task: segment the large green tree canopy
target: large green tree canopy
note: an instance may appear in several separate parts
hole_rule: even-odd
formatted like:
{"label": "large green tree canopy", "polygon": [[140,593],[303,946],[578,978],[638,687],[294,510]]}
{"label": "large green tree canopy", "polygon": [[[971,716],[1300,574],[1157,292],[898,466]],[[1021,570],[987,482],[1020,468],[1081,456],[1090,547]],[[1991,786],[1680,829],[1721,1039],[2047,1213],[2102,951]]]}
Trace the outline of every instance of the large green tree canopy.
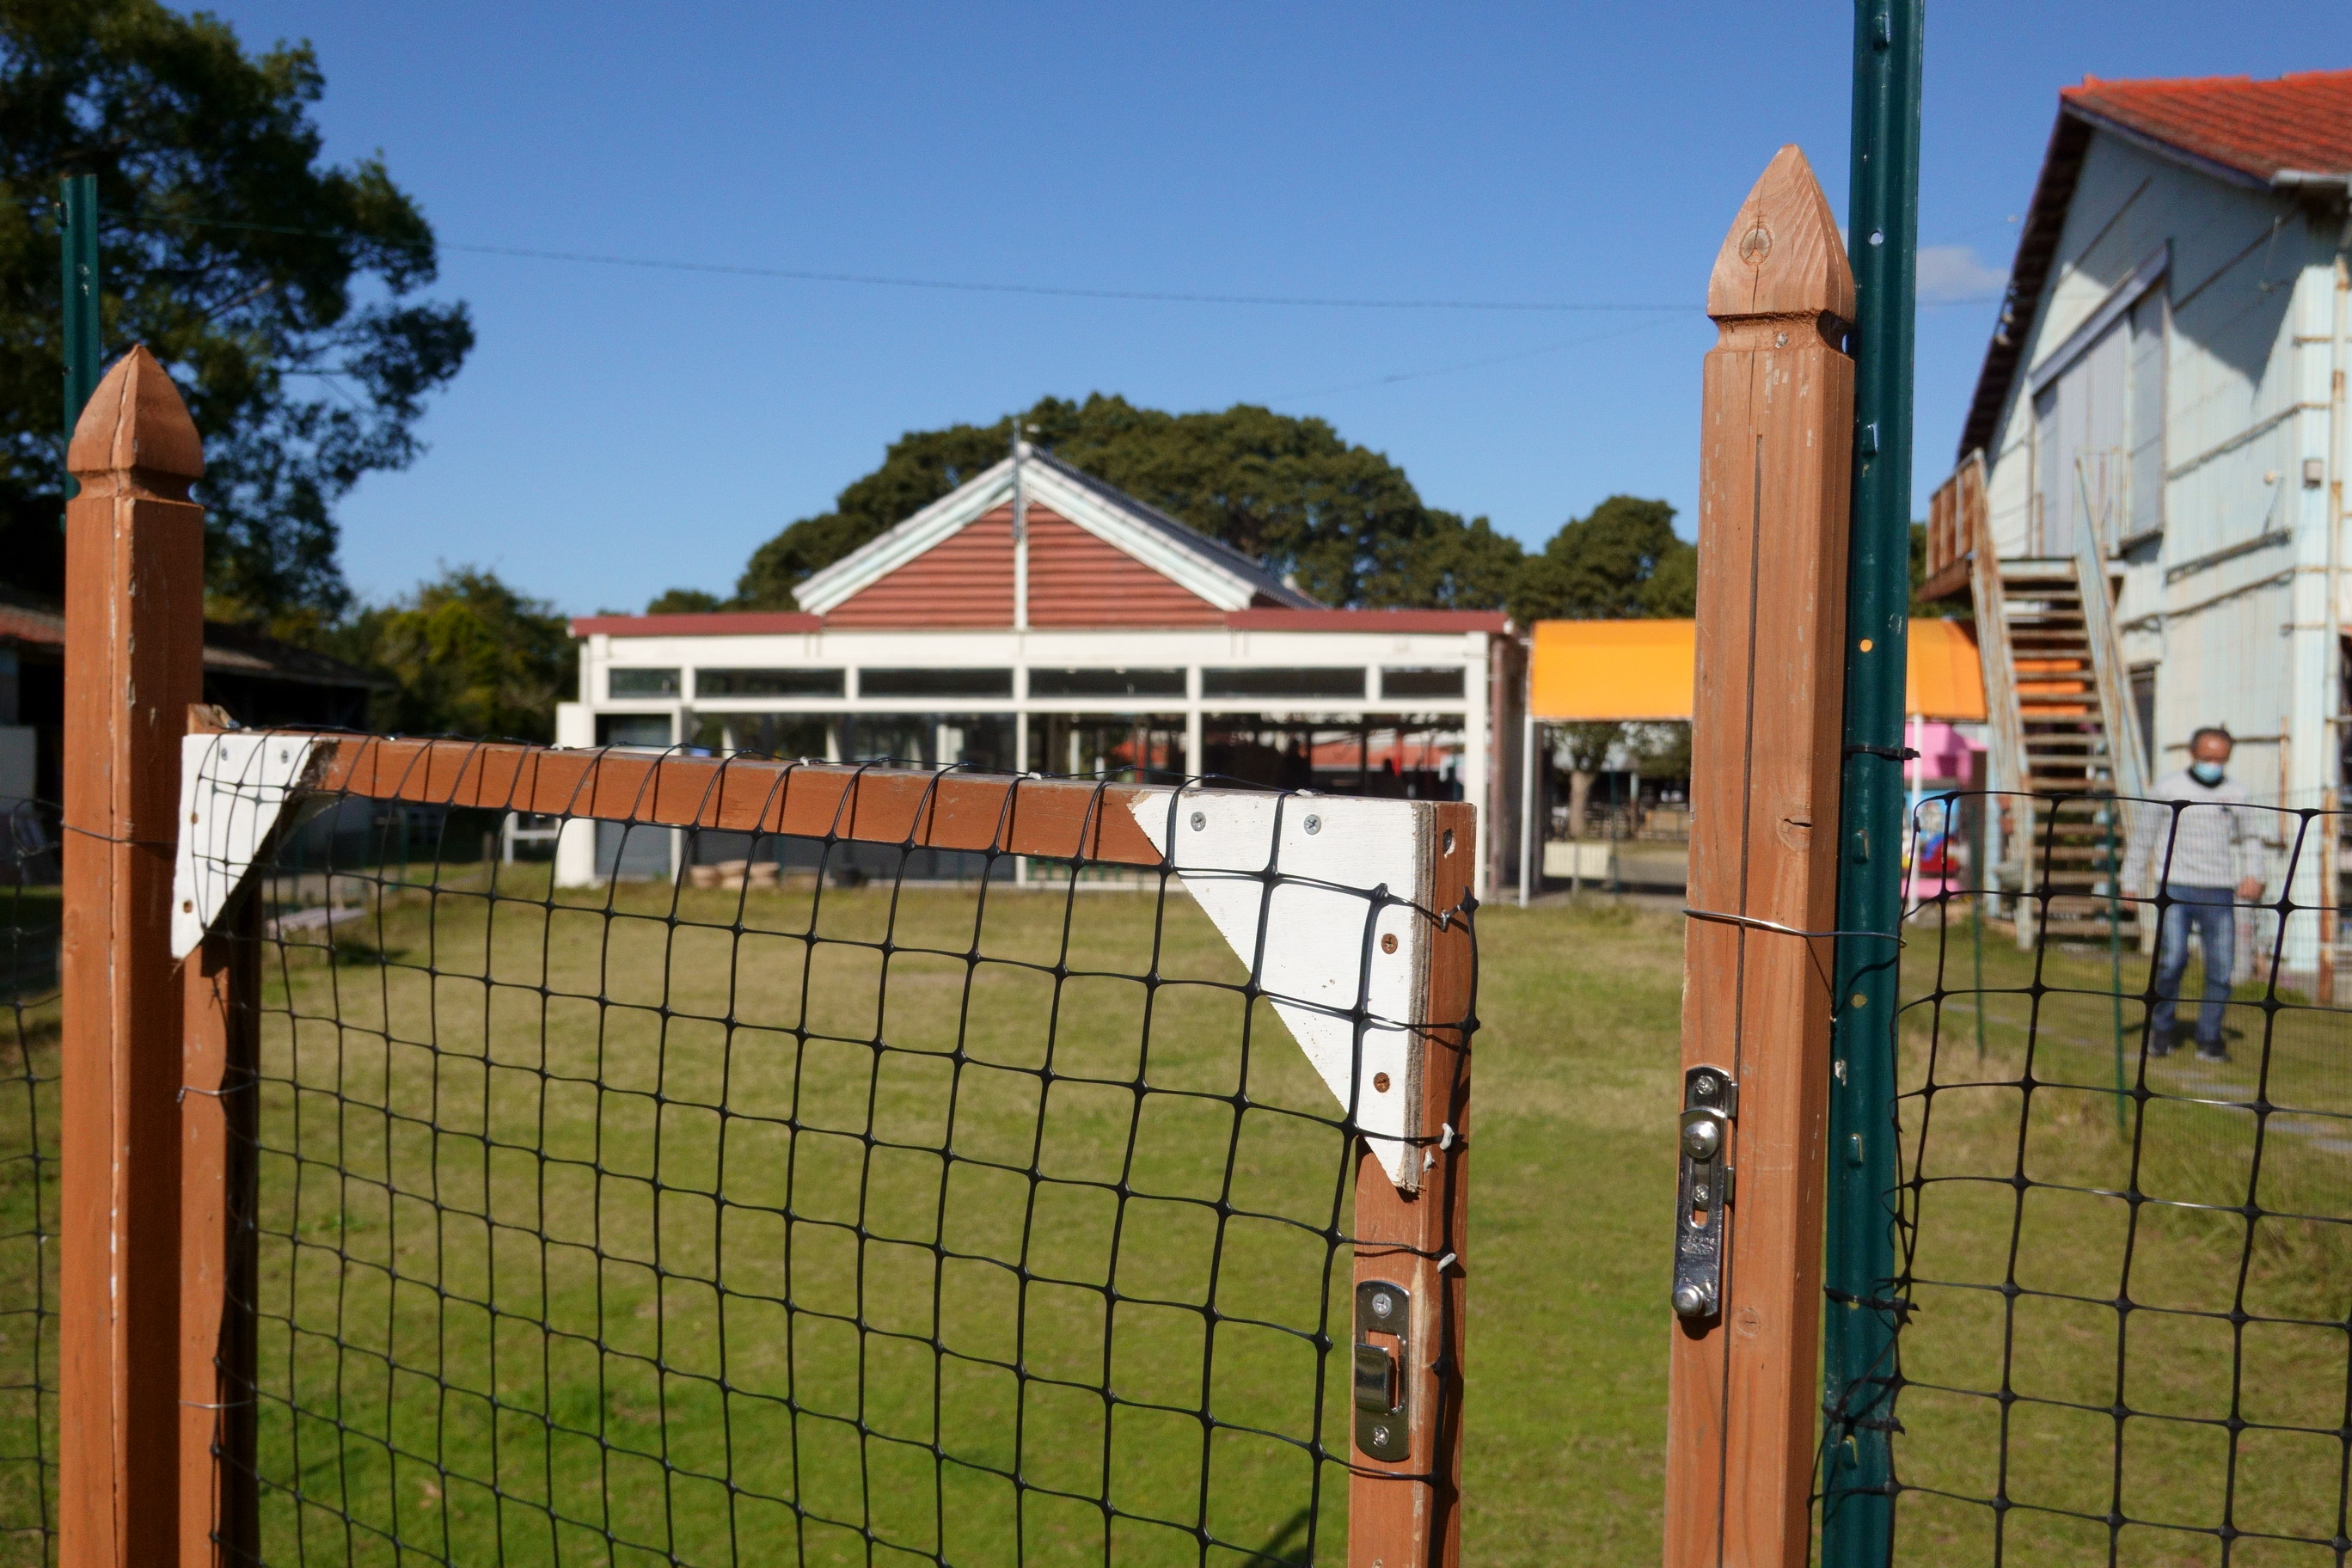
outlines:
{"label": "large green tree canopy", "polygon": [[[1097,394],[1080,403],[1049,396],[1018,416],[1042,448],[1257,559],[1311,595],[1335,605],[1497,607],[1505,603],[1522,548],[1486,522],[1425,507],[1403,471],[1381,454],[1346,442],[1328,423],[1241,404],[1221,412],[1168,414]],[[1010,443],[1010,419],[906,434],[888,447],[881,467],[844,489],[831,511],[795,521],[756,552],[738,585],[736,603],[744,607],[790,607],[794,585],[1004,458]]]}
{"label": "large green tree canopy", "polygon": [[1695,613],[1697,551],[1673,532],[1674,509],[1664,501],[1615,494],[1600,503],[1589,515],[1565,523],[1539,553],[1529,558],[1516,577],[1510,606],[1523,624],[1545,618],[1687,617]]}
{"label": "large green tree canopy", "polygon": [[310,113],[323,79],[309,47],[283,45],[249,56],[226,24],[205,14],[181,16],[152,0],[0,0],[0,576],[49,593],[61,584],[59,245],[55,202],[63,175],[94,174],[100,208],[105,354],[143,342],[173,374],[205,443],[210,609],[216,616],[279,621],[333,618],[350,605],[336,559],[333,506],[366,472],[404,467],[421,449],[414,430],[425,397],[457,373],[474,340],[465,305],[411,298],[436,278],[435,237],[419,211],[376,159],[327,165]]}

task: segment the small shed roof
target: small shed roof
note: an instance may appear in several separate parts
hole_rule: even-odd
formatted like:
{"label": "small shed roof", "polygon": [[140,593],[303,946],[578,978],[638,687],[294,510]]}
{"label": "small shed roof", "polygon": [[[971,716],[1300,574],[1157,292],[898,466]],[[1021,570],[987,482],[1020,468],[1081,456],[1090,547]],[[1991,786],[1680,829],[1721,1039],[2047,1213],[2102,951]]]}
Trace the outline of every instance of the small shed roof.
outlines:
{"label": "small shed roof", "polygon": [[[1695,621],[1662,620],[1541,621],[1534,626],[1532,712],[1545,721],[1667,721],[1691,719],[1695,690]],[[1975,722],[1987,717],[1979,651],[1970,627],[1954,620],[1914,618],[1909,626],[1906,711],[1922,718]]]}

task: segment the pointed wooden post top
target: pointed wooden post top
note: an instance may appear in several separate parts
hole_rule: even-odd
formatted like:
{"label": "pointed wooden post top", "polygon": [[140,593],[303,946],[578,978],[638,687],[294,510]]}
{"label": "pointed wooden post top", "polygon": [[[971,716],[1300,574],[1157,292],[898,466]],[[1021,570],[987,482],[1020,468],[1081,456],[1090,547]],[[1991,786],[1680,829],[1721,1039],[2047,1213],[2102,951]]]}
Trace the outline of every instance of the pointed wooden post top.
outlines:
{"label": "pointed wooden post top", "polygon": [[1832,210],[1806,158],[1796,144],[1782,146],[1747,195],[1717,258],[1709,282],[1706,311],[1715,319],[1765,316],[1830,315],[1847,324],[1855,319],[1854,289],[1851,268]]}
{"label": "pointed wooden post top", "polygon": [[201,440],[171,376],[142,344],[124,354],[98,384],[77,423],[68,451],[68,467],[89,493],[127,486],[171,500],[185,500],[189,483],[204,473]]}

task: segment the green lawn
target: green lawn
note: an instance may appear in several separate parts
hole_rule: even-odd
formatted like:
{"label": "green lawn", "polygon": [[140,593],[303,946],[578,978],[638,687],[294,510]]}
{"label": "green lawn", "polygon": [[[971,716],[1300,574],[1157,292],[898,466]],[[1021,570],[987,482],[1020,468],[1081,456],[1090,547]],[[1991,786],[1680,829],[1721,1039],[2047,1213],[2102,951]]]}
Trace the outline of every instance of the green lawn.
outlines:
{"label": "green lawn", "polygon": [[[274,1563],[1290,1563],[1342,1560],[1345,1476],[1300,1447],[1317,1430],[1341,1450],[1344,1366],[1318,1373],[1317,1334],[1344,1339],[1344,1158],[1326,1098],[1276,1025],[1244,1018],[1236,963],[1188,902],[1119,892],[994,894],[975,940],[970,890],[807,889],[738,896],[688,890],[672,925],[663,890],[630,887],[602,911],[406,894],[335,953],[290,952],[267,983],[259,1373],[267,1560]],[[2051,954],[2038,977],[2002,936],[1988,941],[1981,1059],[1966,929],[1914,932],[1905,988],[1956,994],[1906,1014],[1904,1115],[1923,1187],[1899,1458],[1904,1563],[1992,1563],[1995,1511],[1978,1501],[2005,1487],[2004,1562],[2108,1563],[2105,1512],[2121,1486],[2116,1563],[2219,1564],[2225,1500],[2241,1565],[2333,1562],[2332,1553],[2254,1537],[2331,1534],[2339,1488],[2352,1259],[2333,1223],[2242,1213],[2352,1214],[2352,1173],[2329,1116],[2352,1110],[2351,1039],[2333,1014],[2250,1010],[2235,1065],[2153,1062],[2118,1133],[2106,966],[2097,952]],[[1468,1346],[1467,1559],[1484,1564],[1654,1562],[1661,1502],[1680,921],[1666,913],[1500,907],[1482,911]],[[32,1442],[33,1248],[10,1238],[0,1315],[1,1556],[40,1561]],[[34,1008],[0,1087],[8,1152],[55,1128],[53,1021]],[[0,1236],[31,1230],[30,1162],[0,1160]],[[2265,1027],[2273,1040],[2259,1172],[2249,1102]],[[2114,1308],[2129,1240],[2133,1314]],[[2020,1087],[2034,1005],[2032,1111]],[[2125,1004],[2134,1086],[2138,1003]]]}
{"label": "green lawn", "polygon": [[[1903,1109],[1910,1170],[1918,1173],[1916,1318],[1905,1336],[1898,1473],[1917,1488],[1898,1510],[1905,1562],[2010,1563],[2107,1563],[2173,1565],[2335,1563],[2326,1542],[2341,1532],[2352,1280],[2352,1031],[2346,1015],[2242,984],[2231,1008],[2231,1062],[2141,1058],[2147,960],[2123,953],[2120,1006],[2107,956],[2095,946],[2052,951],[2039,966],[1998,931],[1983,942],[1983,1039],[1975,1006],[1979,950],[1965,924],[1942,933],[1932,913],[1916,923],[1906,962],[1906,1018]],[[2192,963],[2185,990],[2200,994],[2203,979]],[[2242,1534],[2224,1557],[2223,1526]]]}
{"label": "green lawn", "polygon": [[[289,952],[269,979],[264,1041],[260,1368],[265,1553],[269,1561],[835,1563],[1301,1563],[1339,1556],[1346,1474],[1302,1447],[1318,1429],[1344,1452],[1344,1349],[1320,1376],[1316,1336],[1346,1340],[1346,1160],[1326,1094],[1264,1006],[1245,1033],[1241,967],[1190,903],[1119,892],[1023,893],[877,889],[751,894],[735,931],[736,894],[687,891],[671,925],[664,892],[624,888],[618,914],[462,896],[397,900],[337,953]],[[1472,1257],[1470,1541],[1481,1562],[1641,1561],[1656,1537],[1664,1328],[1654,1310],[1672,1173],[1643,1130],[1670,1121],[1677,957],[1664,921],[1498,910],[1486,917]]]}

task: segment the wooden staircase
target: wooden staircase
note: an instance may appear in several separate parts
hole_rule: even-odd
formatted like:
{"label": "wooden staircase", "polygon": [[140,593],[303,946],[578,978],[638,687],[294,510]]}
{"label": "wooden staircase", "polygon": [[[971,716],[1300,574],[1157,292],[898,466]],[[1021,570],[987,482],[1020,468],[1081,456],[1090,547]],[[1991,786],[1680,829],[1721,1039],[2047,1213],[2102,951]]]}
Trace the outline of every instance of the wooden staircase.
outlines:
{"label": "wooden staircase", "polygon": [[2118,767],[2117,741],[2101,690],[2100,650],[2094,644],[2106,605],[2086,605],[2085,589],[2105,597],[2104,580],[2085,584],[2078,559],[2000,559],[1978,574],[1991,589],[1992,616],[1979,612],[1979,639],[2001,641],[2011,673],[2012,722],[2007,769],[1995,764],[1996,787],[2021,790],[2042,800],[2011,802],[2010,862],[2017,867],[2021,890],[2048,894],[2046,904],[2030,898],[2020,903],[2021,939],[2030,938],[2032,923],[2043,921],[2051,935],[2104,939],[2113,913],[2120,912],[2124,931],[2136,935],[2135,910],[2126,904],[2117,912],[2110,896],[2127,849],[2128,822],[2118,816],[2113,796],[2145,792],[2130,762]]}
{"label": "wooden staircase", "polygon": [[2130,822],[2114,798],[2146,795],[2144,758],[2112,619],[2108,575],[2086,529],[2083,550],[2069,557],[2000,559],[1987,546],[1981,460],[1972,458],[1937,497],[1943,538],[1930,537],[1931,573],[1940,572],[1949,588],[1965,579],[1971,596],[1987,691],[1991,788],[2011,794],[2000,804],[2005,820],[1997,882],[2021,896],[2012,901],[2020,945],[2031,945],[2038,926],[2060,937],[2105,940],[2115,923],[2137,939],[2137,910],[2114,897],[2128,848]]}

